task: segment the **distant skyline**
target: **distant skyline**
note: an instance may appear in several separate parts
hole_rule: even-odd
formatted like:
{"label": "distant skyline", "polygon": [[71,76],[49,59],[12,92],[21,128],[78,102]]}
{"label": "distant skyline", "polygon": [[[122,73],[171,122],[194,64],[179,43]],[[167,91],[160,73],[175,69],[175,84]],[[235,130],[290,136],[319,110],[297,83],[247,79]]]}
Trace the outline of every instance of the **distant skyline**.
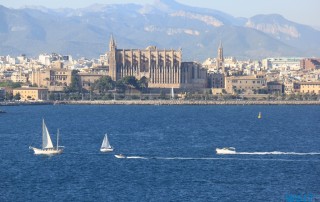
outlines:
{"label": "distant skyline", "polygon": [[[178,2],[187,5],[198,7],[215,9],[227,13],[236,17],[251,17],[258,14],[278,14],[282,15],[289,20],[299,23],[313,26],[316,28],[320,29],[320,23],[318,19],[320,19],[320,14],[318,11],[320,4],[320,0],[222,0],[210,0],[212,1],[204,0],[175,0]],[[79,0],[75,1],[55,0],[30,0],[26,1],[16,0],[0,0],[0,5],[11,8],[20,8],[26,6],[43,6],[49,8],[83,8],[95,4],[121,4],[125,3],[150,4],[158,0]]]}

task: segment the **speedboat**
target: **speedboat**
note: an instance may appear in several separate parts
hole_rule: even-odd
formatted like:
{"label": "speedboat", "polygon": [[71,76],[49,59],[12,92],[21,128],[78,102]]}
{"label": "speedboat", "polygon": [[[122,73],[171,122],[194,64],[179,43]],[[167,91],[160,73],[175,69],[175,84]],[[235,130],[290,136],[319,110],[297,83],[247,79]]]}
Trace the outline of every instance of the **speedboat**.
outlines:
{"label": "speedboat", "polygon": [[127,158],[122,154],[118,154],[113,156],[117,157],[115,158]]}
{"label": "speedboat", "polygon": [[219,154],[236,154],[235,148],[233,147],[225,147],[223,148],[216,148],[216,153]]}

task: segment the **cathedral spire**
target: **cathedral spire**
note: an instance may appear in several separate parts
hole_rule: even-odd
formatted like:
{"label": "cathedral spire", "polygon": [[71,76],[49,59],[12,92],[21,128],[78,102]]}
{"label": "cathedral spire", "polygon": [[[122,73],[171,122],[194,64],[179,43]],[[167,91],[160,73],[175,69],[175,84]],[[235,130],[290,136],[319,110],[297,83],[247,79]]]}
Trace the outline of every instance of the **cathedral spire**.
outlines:
{"label": "cathedral spire", "polygon": [[222,42],[220,39],[220,42],[218,50],[218,58],[220,61],[224,61],[223,50]]}
{"label": "cathedral spire", "polygon": [[109,49],[110,51],[114,49],[116,49],[116,44],[112,33],[111,35],[109,45]]}

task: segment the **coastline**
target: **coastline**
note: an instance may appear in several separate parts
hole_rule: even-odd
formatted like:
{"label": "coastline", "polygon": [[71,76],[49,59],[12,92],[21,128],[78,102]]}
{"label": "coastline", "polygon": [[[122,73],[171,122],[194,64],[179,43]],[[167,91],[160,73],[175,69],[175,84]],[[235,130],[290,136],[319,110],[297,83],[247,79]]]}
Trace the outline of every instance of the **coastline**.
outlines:
{"label": "coastline", "polygon": [[0,102],[0,106],[9,106],[30,105],[320,105],[320,101],[263,101],[241,100],[228,100],[224,101],[204,100],[95,100],[91,101],[87,100],[82,100],[80,101],[43,101],[35,102],[37,101],[31,102],[26,101],[24,102],[21,101],[17,102]]}
{"label": "coastline", "polygon": [[98,100],[94,101],[59,101],[54,104],[59,104],[82,105],[320,105],[320,101],[256,101],[234,100],[221,101],[205,100],[109,100],[105,101]]}

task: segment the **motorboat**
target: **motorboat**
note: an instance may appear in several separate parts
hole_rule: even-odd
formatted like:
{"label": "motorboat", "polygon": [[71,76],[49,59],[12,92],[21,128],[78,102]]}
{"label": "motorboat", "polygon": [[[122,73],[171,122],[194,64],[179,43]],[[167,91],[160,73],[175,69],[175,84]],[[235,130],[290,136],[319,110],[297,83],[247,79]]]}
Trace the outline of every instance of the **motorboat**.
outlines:
{"label": "motorboat", "polygon": [[113,156],[117,157],[115,158],[127,158],[122,154],[118,154]]}
{"label": "motorboat", "polygon": [[234,147],[225,147],[223,148],[216,148],[216,153],[219,154],[236,154],[236,151]]}

